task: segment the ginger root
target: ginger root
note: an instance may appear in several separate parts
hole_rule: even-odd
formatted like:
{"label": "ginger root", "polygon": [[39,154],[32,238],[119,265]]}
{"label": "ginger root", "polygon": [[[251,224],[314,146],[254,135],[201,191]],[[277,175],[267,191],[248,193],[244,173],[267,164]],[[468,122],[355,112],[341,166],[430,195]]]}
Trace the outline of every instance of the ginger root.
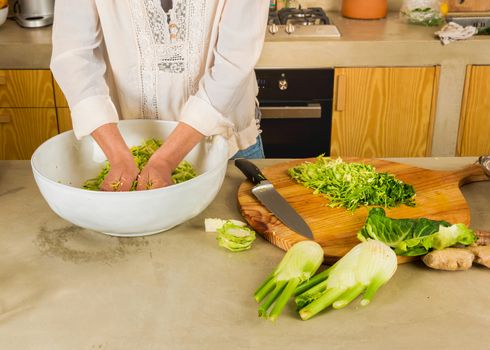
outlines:
{"label": "ginger root", "polygon": [[457,271],[466,270],[471,268],[475,256],[473,252],[467,249],[461,248],[446,248],[441,250],[435,250],[430,252],[423,257],[422,260],[428,267],[435,269],[451,271]]}
{"label": "ginger root", "polygon": [[482,265],[487,267],[490,268],[490,246],[472,246],[467,248],[474,254],[475,258],[475,262]]}
{"label": "ginger root", "polygon": [[465,248],[447,248],[440,250],[434,250],[427,254],[422,258],[423,262],[429,267],[442,270],[455,271],[466,270],[470,268],[474,262],[490,269],[490,245],[488,246],[469,246]]}

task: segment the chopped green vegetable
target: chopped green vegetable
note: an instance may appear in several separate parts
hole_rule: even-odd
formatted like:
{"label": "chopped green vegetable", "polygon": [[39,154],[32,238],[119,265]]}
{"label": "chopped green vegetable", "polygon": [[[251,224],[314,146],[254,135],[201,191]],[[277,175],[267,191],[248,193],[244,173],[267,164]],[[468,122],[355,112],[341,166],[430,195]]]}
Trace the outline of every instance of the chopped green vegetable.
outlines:
{"label": "chopped green vegetable", "polygon": [[437,26],[442,24],[445,22],[444,18],[439,9],[428,7],[423,8],[401,9],[400,14],[407,19],[408,23],[421,25],[428,26]]}
{"label": "chopped green vegetable", "polygon": [[277,267],[272,273],[261,285],[255,293],[255,299],[260,304],[258,310],[259,317],[263,317],[273,321],[277,319],[288,301],[294,293],[299,284],[309,279],[318,269],[323,261],[324,252],[321,246],[317,243],[313,241],[302,241],[292,246],[287,252]]}
{"label": "chopped green vegetable", "polygon": [[219,246],[226,248],[231,251],[236,252],[247,250],[251,248],[252,243],[255,239],[256,235],[255,231],[252,230],[242,225],[238,225],[232,221],[228,220],[219,228],[217,228],[218,236],[217,234],[217,239],[219,243]]}
{"label": "chopped green vegetable", "polygon": [[442,249],[457,244],[469,245],[474,242],[476,238],[474,232],[463,224],[458,224],[452,225],[445,221],[436,221],[425,218],[409,219],[394,219],[387,217],[383,208],[374,208],[369,211],[365,224],[358,234],[358,238],[362,241],[371,238],[385,243],[394,249],[397,255],[408,256],[417,256],[426,254],[432,249]]}
{"label": "chopped green vegetable", "polygon": [[[134,157],[137,167],[141,171],[147,163],[153,154],[162,144],[161,140],[152,139],[144,141],[142,145],[135,146],[130,149]],[[189,180],[197,175],[191,164],[187,161],[182,161],[172,173],[172,179],[175,184]],[[103,168],[96,178],[87,180],[83,185],[84,189],[99,191],[102,183],[110,170],[110,165],[107,160]],[[121,185],[120,182],[114,182],[112,186],[115,191]],[[130,190],[135,190],[137,185],[137,181],[134,181]]]}
{"label": "chopped green vegetable", "polygon": [[476,236],[473,231],[461,223],[457,223],[448,227],[440,226],[438,232],[433,236],[432,247],[439,250],[448,247],[458,244],[465,245],[470,245],[476,241]]}
{"label": "chopped green vegetable", "polygon": [[336,263],[297,288],[295,301],[298,307],[300,316],[303,320],[307,320],[332,305],[335,310],[345,307],[359,295],[365,291],[361,303],[362,307],[369,304],[377,290],[391,278],[397,269],[397,259],[395,253],[388,246],[381,242],[372,239],[357,245]]}
{"label": "chopped green vegetable", "polygon": [[412,186],[397,179],[393,175],[386,173],[378,173],[373,166],[360,163],[346,163],[340,157],[334,160],[328,157],[319,156],[314,163],[305,162],[288,170],[289,175],[299,183],[308,188],[314,189],[315,194],[321,193],[329,199],[331,207],[344,207],[350,210],[354,210],[362,205],[377,205],[389,208],[403,204],[414,207],[415,190]]}

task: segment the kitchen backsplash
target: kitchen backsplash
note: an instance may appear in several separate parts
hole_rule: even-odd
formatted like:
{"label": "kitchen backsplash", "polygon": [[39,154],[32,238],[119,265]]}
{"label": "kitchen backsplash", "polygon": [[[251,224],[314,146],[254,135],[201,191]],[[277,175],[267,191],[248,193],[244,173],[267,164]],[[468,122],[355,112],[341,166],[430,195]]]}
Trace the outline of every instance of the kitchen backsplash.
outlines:
{"label": "kitchen backsplash", "polygon": [[[341,0],[298,0],[302,7],[321,7],[327,10],[340,10],[341,4]],[[403,3],[403,0],[388,0],[389,11],[398,11]],[[368,1],[370,0],[365,0]]]}

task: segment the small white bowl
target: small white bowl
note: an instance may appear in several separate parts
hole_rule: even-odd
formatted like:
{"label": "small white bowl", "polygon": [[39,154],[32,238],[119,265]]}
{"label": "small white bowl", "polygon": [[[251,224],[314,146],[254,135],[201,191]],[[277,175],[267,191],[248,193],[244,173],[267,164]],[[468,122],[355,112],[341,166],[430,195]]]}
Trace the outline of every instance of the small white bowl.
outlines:
{"label": "small white bowl", "polygon": [[0,26],[5,23],[6,20],[8,16],[8,12],[9,8],[7,5],[7,7],[0,9]]}
{"label": "small white bowl", "polygon": [[[228,158],[227,144],[224,138],[217,136],[203,140],[185,157],[196,169],[198,176],[188,181],[163,188],[145,191],[114,192],[91,191],[80,188],[85,180],[95,177],[100,171],[106,158],[96,142],[90,136],[78,141],[71,130],[45,141],[34,153],[31,160],[34,177],[41,193],[53,211],[66,220],[78,226],[116,236],[142,236],[165,231],[201,213],[217,195],[225,176]],[[128,146],[140,145],[145,139],[154,138],[165,140],[177,124],[176,122],[152,120],[127,120],[119,122],[118,126]]]}

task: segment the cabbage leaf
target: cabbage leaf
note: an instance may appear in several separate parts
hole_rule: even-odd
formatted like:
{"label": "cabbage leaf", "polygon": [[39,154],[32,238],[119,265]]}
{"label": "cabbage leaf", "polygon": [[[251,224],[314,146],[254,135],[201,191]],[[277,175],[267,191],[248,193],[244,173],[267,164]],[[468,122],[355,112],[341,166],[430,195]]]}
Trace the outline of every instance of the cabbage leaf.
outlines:
{"label": "cabbage leaf", "polygon": [[364,241],[370,238],[381,241],[393,248],[397,255],[408,256],[417,256],[426,254],[432,249],[442,249],[457,244],[469,245],[475,241],[475,237],[474,232],[463,224],[458,224],[452,225],[445,221],[438,221],[425,218],[404,219],[395,219],[387,217],[384,208],[372,208],[369,213],[365,224],[358,234],[359,240]]}

